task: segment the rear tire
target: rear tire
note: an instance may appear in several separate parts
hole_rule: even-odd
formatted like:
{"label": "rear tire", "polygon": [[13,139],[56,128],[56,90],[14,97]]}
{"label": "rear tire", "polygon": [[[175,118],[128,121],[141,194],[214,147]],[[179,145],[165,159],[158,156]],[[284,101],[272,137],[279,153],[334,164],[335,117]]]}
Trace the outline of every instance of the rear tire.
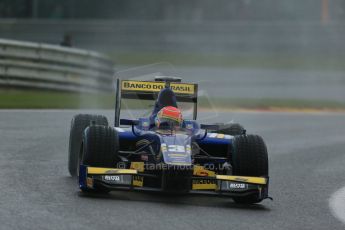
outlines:
{"label": "rear tire", "polygon": [[[233,173],[234,175],[245,176],[264,177],[268,177],[268,159],[267,148],[263,140],[260,136],[256,135],[241,135],[237,136],[233,139],[232,150],[232,161]],[[257,194],[244,197],[238,197],[234,198],[235,203],[240,203],[251,204],[260,202],[263,200]]]}
{"label": "rear tire", "polygon": [[[83,138],[83,149],[81,159],[81,163],[88,166],[97,167],[113,168],[116,164],[120,160],[118,156],[119,145],[118,134],[114,128],[105,126],[96,125],[92,125],[85,130],[85,134]],[[106,188],[101,187],[95,187],[92,189],[82,189],[83,192],[88,192],[107,193],[111,191]]]}
{"label": "rear tire", "polygon": [[69,149],[68,166],[69,172],[71,176],[77,176],[78,164],[78,158],[81,150],[82,136],[85,129],[86,128],[92,123],[94,124],[108,126],[108,122],[106,117],[105,116],[97,115],[83,114],[79,114],[75,116],[74,116],[71,122],[70,134],[69,141]]}
{"label": "rear tire", "polygon": [[233,123],[229,124],[221,125],[220,130],[217,131],[217,133],[225,134],[234,136],[241,135],[245,134],[245,130],[243,126],[238,123]]}

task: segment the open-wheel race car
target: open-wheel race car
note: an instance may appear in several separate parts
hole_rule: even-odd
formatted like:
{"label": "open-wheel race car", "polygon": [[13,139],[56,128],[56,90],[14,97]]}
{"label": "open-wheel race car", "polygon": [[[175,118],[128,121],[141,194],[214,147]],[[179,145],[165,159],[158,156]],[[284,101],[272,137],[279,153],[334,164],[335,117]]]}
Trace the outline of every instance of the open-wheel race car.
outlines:
{"label": "open-wheel race car", "polygon": [[[107,118],[101,115],[79,114],[72,118],[69,143],[69,160],[68,164],[70,174],[77,177],[80,189],[84,192],[92,192],[107,193],[113,190],[138,190],[184,194],[198,194],[228,196],[238,203],[257,203],[268,197],[268,159],[266,145],[260,136],[247,134],[245,129],[239,124],[235,123],[221,124],[199,124],[197,120],[198,85],[193,83],[182,83],[180,78],[164,77],[158,77],[151,81],[123,80],[117,79],[116,86],[115,121],[113,126],[109,126]],[[147,114],[147,107],[146,102],[154,103]],[[128,112],[129,106],[135,109]],[[186,118],[189,113],[190,119]]]}

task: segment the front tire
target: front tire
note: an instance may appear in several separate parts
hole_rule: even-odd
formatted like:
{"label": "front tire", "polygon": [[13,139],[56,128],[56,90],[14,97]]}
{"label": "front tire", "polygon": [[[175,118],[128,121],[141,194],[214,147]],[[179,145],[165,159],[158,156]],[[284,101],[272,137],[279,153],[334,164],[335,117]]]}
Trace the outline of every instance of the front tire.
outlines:
{"label": "front tire", "polygon": [[78,166],[79,168],[78,162],[78,158],[80,154],[81,149],[82,137],[84,131],[89,125],[94,124],[108,126],[108,122],[106,117],[105,116],[97,115],[83,114],[79,114],[75,116],[74,116],[71,122],[70,134],[69,141],[69,147],[68,166],[69,172],[72,177],[77,176]]}
{"label": "front tire", "polygon": [[95,167],[114,167],[118,161],[118,153],[119,147],[118,132],[112,127],[103,126],[99,125],[92,125],[87,128],[84,135],[83,140],[83,152],[81,162],[84,165]]}
{"label": "front tire", "polygon": [[[81,157],[81,164],[88,166],[94,167],[115,168],[116,164],[120,160],[118,155],[119,147],[118,132],[112,127],[103,126],[97,125],[92,125],[85,130],[85,134],[83,138],[83,149]],[[82,191],[87,192],[96,192],[107,193],[111,190],[101,187],[94,187],[93,189],[83,188],[82,187]]]}
{"label": "front tire", "polygon": [[[241,135],[237,136],[233,139],[232,150],[232,160],[233,174],[243,176],[264,177],[268,177],[268,159],[267,148],[261,136],[255,135]],[[237,197],[233,199],[237,203],[242,203],[249,204],[261,202],[262,198],[257,194],[253,194],[245,197]]]}

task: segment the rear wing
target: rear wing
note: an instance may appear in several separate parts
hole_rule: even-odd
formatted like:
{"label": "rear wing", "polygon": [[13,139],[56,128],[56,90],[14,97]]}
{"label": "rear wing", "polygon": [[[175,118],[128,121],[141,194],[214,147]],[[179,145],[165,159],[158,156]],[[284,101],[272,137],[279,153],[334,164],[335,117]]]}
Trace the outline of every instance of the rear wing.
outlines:
{"label": "rear wing", "polygon": [[167,81],[149,81],[127,80],[123,80],[117,79],[116,84],[116,92],[115,115],[115,127],[119,127],[120,123],[121,99],[130,99],[151,100],[155,100],[158,96],[159,92],[166,87],[170,87],[176,95],[177,101],[180,102],[189,102],[194,104],[193,109],[193,119],[196,120],[197,116],[197,106],[198,88],[198,84],[192,83],[171,82]]}

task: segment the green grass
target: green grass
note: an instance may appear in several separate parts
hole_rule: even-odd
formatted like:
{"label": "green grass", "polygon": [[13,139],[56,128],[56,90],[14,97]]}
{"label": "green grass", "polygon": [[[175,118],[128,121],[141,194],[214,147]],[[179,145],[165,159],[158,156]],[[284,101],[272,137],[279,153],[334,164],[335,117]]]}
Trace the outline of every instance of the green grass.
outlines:
{"label": "green grass", "polygon": [[[114,108],[115,99],[113,94],[109,94],[101,93],[97,94],[83,93],[79,94],[75,93],[41,91],[0,90],[0,108],[13,109],[13,108],[34,109],[110,109]],[[345,103],[335,101],[317,100],[281,99],[264,98],[260,99],[240,98],[231,98],[233,99],[222,98],[212,99],[211,102],[200,96],[199,101],[199,108],[234,108],[257,109],[265,109],[274,107],[279,108],[311,109],[328,109],[332,110],[337,109],[345,109]],[[140,104],[147,109],[147,106],[142,103]],[[135,106],[132,103],[131,106]]]}
{"label": "green grass", "polygon": [[142,52],[138,53],[109,53],[109,56],[119,65],[143,65],[162,62],[167,62],[177,66],[205,66],[241,68],[272,68],[295,69],[334,70],[345,70],[345,64],[344,66],[345,57],[332,56],[298,55],[275,55],[271,54],[253,55],[238,55],[206,54],[173,53],[157,53]]}
{"label": "green grass", "polygon": [[31,91],[9,90],[2,90],[0,93],[0,108],[22,108],[45,109],[55,108],[57,109],[80,108],[110,108],[114,107],[114,95],[110,94],[96,94],[82,93],[82,94],[62,92],[38,91]]}

